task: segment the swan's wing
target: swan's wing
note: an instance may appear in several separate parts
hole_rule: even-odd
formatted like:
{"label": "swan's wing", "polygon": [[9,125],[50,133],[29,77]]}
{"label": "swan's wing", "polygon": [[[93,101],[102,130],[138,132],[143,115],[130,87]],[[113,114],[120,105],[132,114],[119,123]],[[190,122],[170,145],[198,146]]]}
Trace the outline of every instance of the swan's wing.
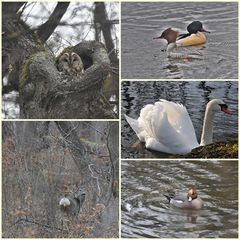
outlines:
{"label": "swan's wing", "polygon": [[154,138],[158,140],[159,143],[164,146],[168,148],[167,152],[172,153],[180,153],[185,152],[187,147],[185,143],[182,138],[181,134],[179,133],[175,127],[169,120],[168,112],[165,109],[164,105],[161,104],[161,102],[157,102],[154,106],[152,114],[152,118],[151,123],[155,135]]}
{"label": "swan's wing", "polygon": [[139,124],[147,131],[148,135],[145,135],[146,147],[155,150],[162,151],[170,153],[177,153],[182,154],[190,152],[192,148],[194,148],[199,145],[197,141],[194,129],[191,120],[185,107],[177,103],[169,102],[165,100],[160,100],[162,101],[157,102],[149,108],[143,108],[141,112],[140,117],[138,120]]}
{"label": "swan's wing", "polygon": [[[136,132],[136,128],[133,127],[134,131],[137,133],[140,140],[146,142],[146,148],[159,151],[170,153],[184,153],[189,151],[188,145],[186,151],[186,146],[182,139],[180,135],[176,130],[170,123],[168,120],[168,115],[160,101],[153,105],[151,104],[147,105],[141,110],[140,115],[136,123],[138,128],[138,132]],[[132,122],[130,125],[133,126]]]}
{"label": "swan's wing", "polygon": [[191,120],[185,107],[179,104],[174,103],[162,100],[153,104],[146,105],[141,111],[140,116],[137,121],[125,115],[126,120],[137,135],[140,141],[146,142],[146,147],[154,150],[161,151],[169,153],[186,153],[190,151],[193,147],[196,147],[197,142],[194,129]]}
{"label": "swan's wing", "polygon": [[131,127],[134,131],[138,137],[140,141],[145,142],[145,138],[141,136],[143,136],[143,133],[141,133],[145,130],[139,126],[138,120],[132,118],[124,114],[126,120]]}
{"label": "swan's wing", "polygon": [[160,111],[165,112],[167,116],[167,120],[169,123],[175,130],[180,136],[180,141],[184,144],[188,146],[193,146],[195,147],[199,145],[198,143],[193,125],[186,108],[182,105],[177,103],[171,102],[164,100],[160,100],[160,102],[156,102],[155,104],[157,108],[156,112]]}

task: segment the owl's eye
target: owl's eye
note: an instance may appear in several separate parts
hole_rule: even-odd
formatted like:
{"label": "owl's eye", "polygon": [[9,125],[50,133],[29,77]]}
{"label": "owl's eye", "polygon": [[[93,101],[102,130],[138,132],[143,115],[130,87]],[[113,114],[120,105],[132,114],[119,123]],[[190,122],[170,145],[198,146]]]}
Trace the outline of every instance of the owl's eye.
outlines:
{"label": "owl's eye", "polygon": [[68,59],[64,59],[65,62],[68,62]]}
{"label": "owl's eye", "polygon": [[77,61],[79,60],[75,58],[74,60],[73,58],[73,62]]}

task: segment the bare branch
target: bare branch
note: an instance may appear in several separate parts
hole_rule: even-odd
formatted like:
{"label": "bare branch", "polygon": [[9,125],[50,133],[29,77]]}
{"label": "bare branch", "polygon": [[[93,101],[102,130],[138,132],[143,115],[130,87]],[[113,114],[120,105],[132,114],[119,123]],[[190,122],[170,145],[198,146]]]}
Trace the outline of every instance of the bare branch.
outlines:
{"label": "bare branch", "polygon": [[73,124],[72,126],[71,122],[67,122],[59,121],[60,122],[56,122],[56,124],[61,134],[67,143],[69,143],[68,146],[68,147],[71,151],[75,161],[76,165],[80,171],[83,171],[87,167],[89,162],[88,161],[86,158],[86,152],[84,144],[82,143],[77,134],[76,129],[73,129]]}
{"label": "bare branch", "polygon": [[70,3],[71,2],[58,2],[58,3],[54,10],[47,21],[39,27],[37,33],[40,39],[44,42],[49,38],[59,24],[68,7]]}
{"label": "bare branch", "polygon": [[109,56],[110,59],[112,63],[117,63],[118,61],[117,57],[114,50],[113,52],[114,47],[115,49],[113,42],[111,34],[111,25],[108,20],[105,5],[105,3],[101,2],[95,2],[94,18],[94,22],[97,27],[100,23],[100,27],[103,33],[104,38],[107,50],[108,50]]}
{"label": "bare branch", "polygon": [[95,179],[96,179],[97,186],[98,192],[98,196],[101,196],[101,191],[99,181],[99,179],[96,175],[95,177],[93,171],[91,167],[93,166],[93,164],[89,164],[88,166],[90,173],[91,171],[91,177]]}
{"label": "bare branch", "polygon": [[27,3],[28,2],[3,2],[2,5],[2,9],[4,9],[3,13],[2,11],[4,17],[5,14],[6,15],[13,14],[17,13],[17,12],[23,5]]}
{"label": "bare branch", "polygon": [[62,231],[63,229],[53,226],[52,226],[45,224],[40,223],[34,220],[31,220],[26,217],[28,216],[23,217],[25,218],[22,217],[18,218],[12,226],[13,226],[21,222],[25,222],[34,224],[47,228],[54,229]]}

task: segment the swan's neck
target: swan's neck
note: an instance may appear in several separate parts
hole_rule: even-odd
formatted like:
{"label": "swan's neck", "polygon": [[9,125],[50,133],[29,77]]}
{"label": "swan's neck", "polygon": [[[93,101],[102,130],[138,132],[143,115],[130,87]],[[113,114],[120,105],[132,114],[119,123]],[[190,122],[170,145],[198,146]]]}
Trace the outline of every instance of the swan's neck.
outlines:
{"label": "swan's neck", "polygon": [[204,120],[202,132],[201,138],[201,142],[200,145],[202,146],[210,144],[213,142],[213,122],[214,112],[210,109],[207,106],[206,110]]}

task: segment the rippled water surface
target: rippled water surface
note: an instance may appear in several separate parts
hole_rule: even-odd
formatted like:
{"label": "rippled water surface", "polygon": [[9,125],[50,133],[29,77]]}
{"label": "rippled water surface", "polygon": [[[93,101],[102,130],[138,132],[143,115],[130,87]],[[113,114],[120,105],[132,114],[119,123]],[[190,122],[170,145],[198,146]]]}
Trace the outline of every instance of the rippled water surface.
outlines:
{"label": "rippled water surface", "polygon": [[[134,237],[189,238],[238,238],[238,161],[171,161],[122,161],[122,237]],[[175,189],[175,191],[187,192],[188,188],[194,186],[198,189],[198,194],[204,202],[204,208],[197,211],[181,210],[170,206],[166,198],[163,194],[169,189]]]}
{"label": "rippled water surface", "polygon": [[[233,2],[217,3],[189,3],[183,3],[157,2],[153,3],[143,2],[141,3],[122,3],[122,28],[121,33],[122,47],[122,77],[127,79],[136,78],[179,78],[202,79],[214,79],[218,78],[227,79],[237,79],[238,55],[237,57],[238,50],[237,46],[238,40],[238,4]],[[153,40],[153,37],[160,36],[161,32],[170,27],[175,28],[182,33],[186,32],[187,25],[196,20],[202,21],[204,25],[211,33],[207,35],[208,42],[203,46],[179,48],[177,52],[182,52],[189,55],[197,53],[199,55],[196,59],[192,59],[188,61],[181,59],[168,59],[165,52],[160,50],[166,49],[166,43],[162,40]]]}
{"label": "rippled water surface", "polygon": [[223,142],[236,140],[238,136],[238,118],[237,114],[238,104],[238,81],[211,81],[207,82],[195,81],[186,82],[174,81],[167,81],[147,82],[136,81],[132,82],[122,82],[122,120],[121,125],[122,132],[121,136],[122,158],[157,158],[168,157],[168,155],[164,153],[156,152],[145,149],[145,144],[140,144],[136,135],[126,121],[123,115],[124,114],[136,119],[138,118],[141,109],[147,104],[152,104],[160,99],[165,99],[170,101],[182,103],[187,109],[193,124],[198,140],[200,140],[205,109],[206,104],[212,99],[217,98],[222,99],[229,107],[232,111],[232,115],[225,114],[221,112],[215,114],[214,122],[213,139],[214,142]]}

